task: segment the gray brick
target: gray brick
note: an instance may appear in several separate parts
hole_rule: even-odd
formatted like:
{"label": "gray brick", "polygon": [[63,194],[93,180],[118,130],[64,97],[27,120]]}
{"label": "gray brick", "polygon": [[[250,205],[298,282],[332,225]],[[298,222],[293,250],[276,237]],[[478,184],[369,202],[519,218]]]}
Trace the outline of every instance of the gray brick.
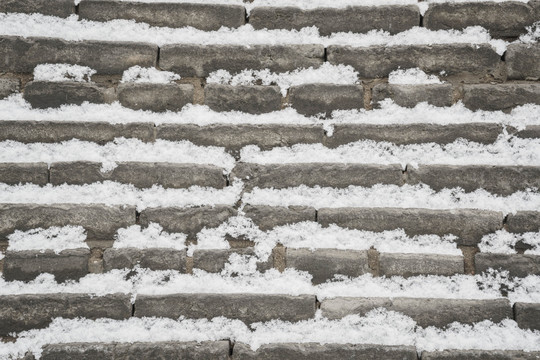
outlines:
{"label": "gray brick", "polygon": [[243,210],[246,217],[250,218],[263,231],[269,230],[275,227],[305,221],[315,221],[316,217],[316,211],[314,208],[302,206],[276,207],[264,205],[246,205]]}
{"label": "gray brick", "polygon": [[31,183],[41,185],[47,184],[48,180],[48,165],[45,163],[0,163],[0,182],[12,185],[23,183]]}
{"label": "gray brick", "polygon": [[508,45],[505,55],[505,61],[507,68],[508,79],[530,79],[535,80],[540,78],[540,44],[537,43],[533,44],[521,44],[517,43]]}
{"label": "gray brick", "polygon": [[531,83],[527,84],[516,84],[508,83],[506,84],[472,84],[463,86],[463,102],[466,107],[472,110],[487,110],[494,111],[499,110],[506,111],[510,111],[515,107],[531,103],[534,104],[540,104],[540,84]]}
{"label": "gray brick", "polygon": [[2,99],[12,94],[13,93],[19,92],[20,88],[20,81],[17,79],[4,78],[0,78],[0,99]]}
{"label": "gray brick", "polygon": [[444,351],[422,352],[421,359],[424,360],[460,360],[464,359],[477,360],[534,360],[540,358],[540,352],[529,352],[510,350],[446,350]]}
{"label": "gray brick", "polygon": [[540,138],[540,125],[527,125],[524,130],[520,130],[514,135],[521,138]]}
{"label": "gray brick", "polygon": [[281,95],[279,87],[275,86],[262,86],[256,85],[244,86],[240,85],[236,86],[217,84],[207,84],[204,89],[205,97],[205,104],[211,109],[215,111],[239,111],[254,114],[266,113],[276,111],[281,109]]}
{"label": "gray brick", "polygon": [[156,112],[171,111],[179,111],[187,104],[193,103],[194,89],[192,84],[178,84],[174,83],[168,84],[138,83],[124,83],[118,85],[117,91],[118,93],[118,99],[122,106],[137,110],[148,110]]}
{"label": "gray brick", "polygon": [[67,17],[75,13],[75,6],[73,0],[2,0],[0,3],[0,12],[5,12],[33,14],[36,13],[53,16],[63,17]]}
{"label": "gray brick", "polygon": [[464,209],[440,210],[413,208],[323,208],[318,210],[318,222],[325,226],[333,224],[343,227],[379,232],[380,231],[403,228],[407,234],[411,236],[423,234],[436,234],[441,236],[447,234],[453,234],[458,237],[457,243],[461,245],[476,245],[481,239],[485,235],[502,229],[503,214],[499,212],[483,210]]}
{"label": "gray brick", "polygon": [[325,116],[329,117],[334,110],[341,110],[360,109],[364,108],[364,94],[362,85],[348,85],[326,84],[306,84],[291,87],[289,91],[289,100],[291,105],[298,113],[310,116],[316,115],[321,113]]}
{"label": "gray brick", "polygon": [[515,319],[519,326],[519,327],[527,329],[536,330],[540,330],[540,304],[536,303],[523,303],[519,302],[514,305],[515,311]]}
{"label": "gray brick", "polygon": [[0,56],[3,60],[0,64],[0,71],[23,73],[32,73],[36,65],[44,63],[65,63],[86,66],[96,70],[100,74],[121,74],[125,70],[133,66],[152,67],[156,66],[158,47],[150,44],[131,42],[115,42],[93,41],[88,40],[71,42],[55,38],[49,38],[31,37],[27,38],[12,36],[0,36]]}
{"label": "gray brick", "polygon": [[438,84],[416,85],[405,85],[381,83],[374,86],[372,90],[372,101],[376,108],[382,100],[389,98],[393,100],[397,105],[410,108],[415,107],[418,103],[425,102],[432,105],[441,107],[450,106],[453,104],[452,84]]}
{"label": "gray brick", "polygon": [[77,280],[82,277],[88,274],[88,264],[90,257],[90,249],[75,249],[63,250],[59,254],[55,254],[52,250],[43,251],[7,251],[4,261],[3,276],[8,281],[18,280],[23,281],[29,281],[34,279],[39,275],[43,273],[50,273],[54,275],[57,282],[63,282],[69,279]]}
{"label": "gray brick", "polygon": [[55,185],[66,183],[71,184],[85,184],[109,180],[124,183],[129,183],[141,188],[151,188],[155,183],[167,188],[186,188],[195,185],[222,188],[227,184],[223,174],[223,169],[213,165],[195,164],[157,163],[120,162],[116,168],[106,173],[101,172],[102,163],[80,161],[82,162],[60,162],[52,164],[50,170],[50,182]]}
{"label": "gray brick", "polygon": [[24,99],[30,103],[33,108],[56,108],[62,105],[67,104],[81,105],[85,101],[92,103],[105,103],[105,93],[104,89],[90,83],[72,82],[52,82],[34,81],[26,84],[24,91]]}
{"label": "gray brick", "polygon": [[71,319],[79,317],[91,319],[105,318],[118,319],[128,319],[131,315],[130,295],[114,294],[103,296],[91,296],[87,294],[26,294],[24,295],[8,295],[0,296],[0,335],[5,336],[13,332],[46,327],[56,317]]}
{"label": "gray brick", "polygon": [[274,72],[282,72],[294,70],[298,68],[319,67],[323,62],[325,48],[321,45],[252,45],[248,47],[238,45],[181,45],[168,45],[161,47],[159,65],[164,70],[173,71],[188,77],[206,77],[209,73],[221,69],[225,69],[232,73],[237,73],[245,69],[268,69]]}
{"label": "gray brick", "polygon": [[344,275],[352,277],[356,277],[370,272],[368,261],[368,255],[367,251],[344,250],[332,249],[317,249],[313,251],[309,249],[298,249],[286,248],[286,263],[287,267],[296,269],[302,271],[306,271],[313,276],[312,280],[313,284],[319,284],[331,279],[338,274]]}
{"label": "gray brick", "polygon": [[478,300],[462,299],[416,298],[384,298],[370,297],[364,298],[339,297],[322,301],[321,305],[322,315],[331,319],[337,319],[352,314],[364,315],[371,310],[381,307],[401,313],[412,318],[421,327],[433,326],[438,327],[443,327],[455,321],[466,324],[471,324],[485,320],[490,320],[497,323],[507,318],[513,319],[512,307],[507,299]]}
{"label": "gray brick", "polygon": [[233,319],[238,319],[248,324],[279,319],[293,322],[313,318],[315,314],[315,296],[311,295],[290,296],[286,295],[266,294],[202,294],[180,294],[160,295],[156,296],[138,294],[135,305],[135,316],[140,317],[154,316],[159,317],[177,318],[181,316],[194,319],[199,318],[205,318],[210,319],[220,316]]}
{"label": "gray brick", "polygon": [[413,68],[417,67],[428,73],[438,73],[444,70],[448,75],[459,74],[472,74],[479,77],[494,73],[500,61],[500,56],[488,45],[448,44],[435,44],[433,45],[411,45],[358,47],[331,45],[327,48],[328,60],[331,64],[338,64],[351,65],[358,71],[361,78],[370,78],[387,77],[390,72],[400,68]]}
{"label": "gray brick", "polygon": [[525,277],[532,274],[536,275],[540,275],[540,256],[536,255],[514,254],[502,254],[478,253],[475,256],[475,265],[476,273],[486,272],[488,268],[499,269],[509,271],[511,276],[521,277]]}
{"label": "gray brick", "polygon": [[463,256],[432,254],[408,254],[386,253],[379,254],[379,275],[384,276],[401,276],[406,277],[422,275],[439,275],[448,276],[456,274],[464,273],[464,261]]}
{"label": "gray brick", "polygon": [[104,271],[109,271],[115,269],[134,268],[137,264],[142,268],[154,270],[176,270],[182,272],[186,272],[186,251],[161,248],[140,249],[134,248],[122,248],[118,249],[110,248],[104,251],[103,256],[103,263]]}
{"label": "gray brick", "polygon": [[126,227],[135,224],[135,207],[131,206],[118,206],[75,204],[53,204],[49,205],[31,204],[0,204],[0,239],[4,239],[16,230],[27,230],[40,227],[45,228],[53,226],[79,225],[85,228],[88,240],[108,240],[112,239],[118,228]]}
{"label": "gray brick", "polygon": [[[195,250],[193,254],[193,267],[195,268],[214,273],[221,272],[224,268],[229,259],[230,255],[234,254],[254,256],[255,253],[253,248],[233,248],[231,249],[207,249]],[[268,260],[264,262],[257,262],[257,271],[263,272],[273,267],[273,259],[271,255]]]}
{"label": "gray brick", "polygon": [[93,0],[83,0],[79,6],[79,15],[81,18],[95,21],[107,21],[118,19],[134,20],[140,22],[147,23],[154,26],[178,28],[189,26],[206,31],[217,30],[222,26],[231,28],[235,28],[245,24],[245,10],[243,6],[218,4],[176,3],[144,3],[115,1]]}
{"label": "gray brick", "polygon": [[501,166],[479,165],[420,165],[417,169],[411,166],[407,167],[407,183],[413,184],[424,183],[428,185],[433,189],[438,191],[444,188],[460,187],[469,192],[479,189],[484,189],[489,192],[501,195],[509,195],[517,191],[524,190],[528,188],[540,188],[540,167],[530,166]]}
{"label": "gray brick", "polygon": [[514,214],[510,213],[507,218],[506,227],[509,232],[515,233],[536,232],[540,231],[540,212],[536,211],[519,211]]}
{"label": "gray brick", "polygon": [[296,7],[256,7],[250,11],[249,23],[256,29],[294,29],[299,30],[305,27],[317,26],[320,34],[325,36],[337,32],[365,33],[371,30],[383,30],[395,34],[420,25],[420,13],[418,7],[413,5],[399,6],[351,6],[342,9],[332,8],[319,8],[306,10]]}

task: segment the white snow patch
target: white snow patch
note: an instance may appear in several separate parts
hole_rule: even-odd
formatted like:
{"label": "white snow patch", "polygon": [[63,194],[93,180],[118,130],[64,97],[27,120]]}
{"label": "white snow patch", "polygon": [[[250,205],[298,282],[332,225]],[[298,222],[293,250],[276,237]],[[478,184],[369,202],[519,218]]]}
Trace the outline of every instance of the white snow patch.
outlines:
{"label": "white snow patch", "polygon": [[400,69],[390,72],[388,80],[389,84],[413,85],[426,84],[442,84],[439,78],[435,75],[429,75],[424,72],[418,68],[411,68],[409,69]]}
{"label": "white snow patch", "polygon": [[519,41],[523,43],[530,44],[537,44],[540,40],[540,21],[536,21],[532,26],[526,27],[527,33],[520,36]]}
{"label": "white snow patch", "polygon": [[510,290],[508,296],[509,301],[513,304],[517,302],[532,303],[540,303],[540,276],[536,275],[530,275],[524,278],[519,278],[513,279],[513,282],[508,283],[507,286]]}
{"label": "white snow patch", "polygon": [[38,250],[43,251],[48,250],[52,250],[57,254],[64,250],[70,249],[89,248],[85,241],[86,237],[85,229],[81,226],[72,226],[68,225],[63,227],[50,227],[46,229],[38,228],[25,231],[16,230],[13,234],[8,235],[8,251],[15,251]]}
{"label": "white snow patch", "polygon": [[124,83],[149,83],[166,84],[174,82],[176,80],[180,80],[181,76],[172,72],[164,71],[159,70],[155,68],[143,68],[140,66],[136,65],[124,71],[121,82]]}
{"label": "white snow patch", "polygon": [[496,233],[485,235],[478,246],[481,252],[489,253],[512,254],[516,254],[515,245],[520,241],[533,247],[533,248],[525,251],[525,254],[540,255],[540,232],[530,232],[519,234],[510,233],[505,230],[498,230]]}
{"label": "white snow patch", "polygon": [[163,230],[161,225],[151,222],[147,228],[142,229],[140,225],[134,225],[127,228],[119,229],[115,237],[113,248],[136,248],[140,249],[157,248],[165,248],[179,250],[186,249],[185,242],[187,235],[180,233],[169,233]]}
{"label": "white snow patch", "polygon": [[90,82],[92,77],[97,71],[85,66],[65,64],[39,64],[34,69],[34,81],[61,82],[73,81],[80,82]]}

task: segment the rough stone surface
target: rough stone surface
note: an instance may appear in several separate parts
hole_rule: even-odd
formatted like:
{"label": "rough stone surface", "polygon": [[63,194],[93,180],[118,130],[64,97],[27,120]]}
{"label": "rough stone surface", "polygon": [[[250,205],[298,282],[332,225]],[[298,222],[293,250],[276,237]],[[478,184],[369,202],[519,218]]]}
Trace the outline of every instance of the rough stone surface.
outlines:
{"label": "rough stone surface", "polygon": [[454,29],[461,30],[470,26],[480,26],[488,30],[491,36],[496,37],[516,37],[526,32],[525,27],[531,25],[534,21],[534,19],[531,7],[523,3],[512,1],[498,3],[449,3],[431,4],[425,14],[423,21],[423,26],[432,30],[443,30]]}
{"label": "rough stone surface", "polygon": [[147,23],[154,26],[178,28],[189,26],[199,29],[208,31],[217,30],[222,26],[231,28],[235,28],[245,24],[245,10],[243,6],[219,4],[187,3],[144,3],[115,1],[93,0],[83,0],[79,6],[79,15],[81,18],[95,21],[108,21],[116,19],[134,20],[140,22]]}
{"label": "rough stone surface", "polygon": [[[193,254],[193,267],[199,269],[209,272],[215,273],[220,272],[224,269],[226,263],[228,263],[230,255],[234,254],[254,256],[255,253],[253,248],[235,248],[233,249],[207,249],[195,250]],[[263,272],[273,267],[273,259],[271,255],[268,260],[264,262],[257,262],[257,271]]]}
{"label": "rough stone surface", "polygon": [[528,79],[535,80],[540,78],[540,44],[521,44],[512,44],[508,45],[505,55],[505,61],[507,68],[508,79]]}
{"label": "rough stone surface", "polygon": [[48,180],[48,165],[45,163],[0,163],[0,183],[5,183],[11,185],[22,183],[31,183],[41,185],[47,184]]}
{"label": "rough stone surface", "polygon": [[238,319],[246,323],[262,322],[277,319],[293,322],[313,318],[316,310],[315,296],[311,295],[294,296],[270,294],[247,294],[180,294],[160,295],[156,296],[138,294],[135,305],[135,316],[140,317],[150,316],[176,318],[183,316],[194,319],[201,318],[211,319],[218,316],[234,319]]}
{"label": "rough stone surface", "polygon": [[470,324],[486,320],[497,323],[507,318],[513,319],[512,307],[507,299],[478,300],[460,299],[416,298],[361,298],[339,297],[325,300],[321,304],[322,315],[331,319],[338,319],[350,314],[358,314],[362,316],[373,309],[381,307],[401,313],[412,318],[419,326],[424,327],[430,326],[443,327],[455,321],[466,324]]}
{"label": "rough stone surface", "polygon": [[50,82],[34,81],[26,84],[24,92],[24,99],[30,103],[33,108],[56,108],[66,104],[80,105],[86,101],[93,103],[105,103],[104,90],[94,84],[78,82]]}
{"label": "rough stone surface", "polygon": [[436,275],[449,276],[457,274],[464,273],[464,263],[463,256],[444,255],[436,254],[408,254],[386,253],[379,254],[379,275],[384,276],[400,276],[407,277],[421,275]]}
{"label": "rough stone surface", "polygon": [[420,13],[418,7],[413,5],[399,6],[356,6],[339,9],[329,7],[306,10],[296,7],[256,7],[250,11],[249,23],[256,29],[294,29],[299,30],[305,27],[317,26],[321,35],[326,36],[332,33],[341,32],[366,33],[371,30],[382,30],[395,34],[420,25]]}
{"label": "rough stone surface", "polygon": [[269,230],[275,227],[305,221],[316,221],[316,211],[314,208],[302,206],[276,207],[264,205],[246,205],[243,210],[246,217],[250,218],[263,231]]}
{"label": "rough stone surface", "polygon": [[540,188],[540,167],[528,166],[501,166],[479,165],[420,165],[417,169],[412,166],[408,166],[407,171],[407,183],[412,184],[425,183],[435,190],[439,190],[446,188],[460,187],[469,193],[478,189],[484,189],[489,192],[501,195],[509,195],[517,191],[523,190],[534,187]]}
{"label": "rough stone surface", "polygon": [[540,138],[540,125],[529,125],[523,130],[521,130],[516,133],[516,136],[522,138]]}
{"label": "rough stone surface", "polygon": [[64,250],[57,254],[51,250],[47,250],[43,252],[37,251],[7,251],[4,261],[3,276],[8,281],[18,280],[23,281],[29,281],[34,279],[39,275],[43,273],[49,273],[54,275],[57,282],[63,282],[69,279],[77,280],[82,277],[88,274],[88,263],[90,256],[90,250],[82,248]]}
{"label": "rough stone surface", "polygon": [[509,271],[510,276],[523,277],[530,275],[540,275],[540,255],[512,254],[502,254],[478,253],[475,256],[475,265],[476,273],[486,272],[488,268],[499,269]]}
{"label": "rough stone surface", "polygon": [[45,15],[63,17],[67,17],[75,13],[75,8],[74,1],[70,0],[2,0],[0,3],[0,12],[24,13],[28,14],[39,13]]}
{"label": "rough stone surface", "polygon": [[132,42],[115,42],[93,41],[88,40],[77,42],[66,41],[61,39],[32,37],[27,38],[12,36],[0,36],[0,58],[4,60],[0,61],[0,71],[23,73],[32,73],[36,65],[46,63],[54,64],[59,63],[75,64],[89,67],[96,70],[100,74],[122,74],[124,70],[136,65],[143,67],[155,67],[158,50],[157,45]]}
{"label": "rough stone surface", "polygon": [[254,114],[266,113],[279,110],[281,109],[281,94],[278,86],[240,85],[236,86],[217,84],[207,84],[204,89],[205,97],[205,104],[211,109],[215,111],[239,111]]}
{"label": "rough stone surface", "polygon": [[284,72],[294,70],[298,68],[319,67],[323,62],[325,48],[321,45],[252,45],[248,47],[233,45],[166,45],[160,48],[159,66],[164,70],[173,71],[187,77],[193,76],[198,77],[206,77],[210,73],[217,70],[224,69],[232,73],[238,73],[245,69],[261,70],[267,68],[274,72]]}
{"label": "rough stone surface", "polygon": [[516,84],[508,83],[506,84],[471,84],[463,86],[463,102],[466,107],[474,111],[481,109],[481,110],[498,111],[496,110],[509,111],[516,107],[530,103],[535,104],[540,104],[540,84],[536,83],[522,84]]}
{"label": "rough stone surface", "polygon": [[18,332],[26,330],[46,327],[54,318],[59,317],[70,319],[80,317],[91,319],[108,318],[121,320],[131,317],[131,310],[130,295],[114,294],[103,296],[92,296],[85,294],[26,294],[24,295],[6,295],[0,296],[0,335],[5,336],[12,332]]}
{"label": "rough stone surface", "polygon": [[506,227],[509,232],[515,233],[536,232],[540,231],[540,211],[519,211],[514,214],[510,213],[507,218]]}
{"label": "rough stone surface", "polygon": [[521,303],[519,302],[514,305],[515,309],[515,319],[519,326],[519,327],[534,330],[540,330],[540,304],[536,303]]}
{"label": "rough stone surface", "polygon": [[318,284],[323,283],[339,274],[351,277],[356,277],[370,272],[368,261],[368,252],[364,251],[329,249],[316,249],[314,252],[309,249],[296,249],[288,248],[286,251],[286,263],[287,267],[309,272],[313,277],[312,280],[313,284]]}
{"label": "rough stone surface", "polygon": [[109,248],[104,251],[103,256],[103,267],[105,272],[115,269],[134,268],[137,264],[142,268],[154,270],[176,270],[182,272],[186,271],[186,250],[179,250],[156,248],[145,249],[131,248]]}
{"label": "rough stone surface", "polygon": [[316,115],[321,113],[328,117],[335,110],[341,110],[360,109],[364,108],[364,93],[362,85],[348,85],[326,84],[304,84],[291,87],[289,91],[289,101],[291,105],[298,113],[310,116]]}
{"label": "rough stone surface", "polygon": [[138,83],[124,83],[118,85],[117,91],[118,93],[118,99],[122,106],[137,110],[148,110],[156,112],[171,111],[179,111],[187,104],[193,103],[194,87],[190,84],[178,84],[174,83],[168,84]]}
{"label": "rough stone surface", "polygon": [[404,107],[415,107],[418,103],[423,102],[436,106],[441,107],[451,106],[453,103],[452,84],[435,84],[407,85],[382,83],[374,86],[372,90],[372,101],[376,108],[383,99],[390,98],[398,105]]}
{"label": "rough stone surface", "polygon": [[438,73],[444,70],[448,75],[459,74],[473,74],[477,77],[493,73],[500,61],[500,57],[490,45],[446,44],[435,44],[433,45],[410,45],[355,47],[332,45],[327,48],[328,60],[331,64],[341,64],[353,66],[359,73],[360,78],[370,78],[387,77],[390,72],[400,67],[404,69],[417,67],[428,73]]}
{"label": "rough stone surface", "polygon": [[135,224],[135,207],[131,206],[113,206],[86,204],[53,204],[49,205],[31,204],[0,204],[0,239],[4,239],[16,230],[27,230],[40,227],[45,228],[53,226],[79,225],[85,228],[87,235],[87,240],[112,240],[118,228],[127,227]]}
{"label": "rough stone surface", "polygon": [[14,93],[18,92],[20,89],[20,81],[17,79],[4,78],[0,78],[0,99],[2,99]]}
{"label": "rough stone surface", "polygon": [[460,360],[464,359],[477,360],[535,360],[540,358],[540,352],[527,352],[511,350],[446,350],[444,351],[422,352],[421,357],[422,360]]}
{"label": "rough stone surface", "polygon": [[153,163],[125,162],[119,162],[117,167],[111,171],[106,173],[101,172],[102,163],[92,162],[59,162],[51,164],[50,171],[50,182],[55,185],[66,183],[71,184],[87,184],[109,180],[124,183],[129,183],[141,188],[151,188],[155,183],[167,188],[187,188],[194,185],[222,188],[227,184],[223,174],[223,169],[213,165],[195,164]]}
{"label": "rough stone surface", "polygon": [[502,229],[503,214],[499,212],[482,210],[463,209],[443,210],[438,210],[414,208],[323,208],[318,210],[318,222],[325,226],[333,224],[343,227],[379,232],[380,231],[403,228],[407,234],[411,236],[423,234],[436,234],[441,236],[447,234],[453,234],[457,236],[457,243],[463,245],[475,245],[481,240],[482,236]]}

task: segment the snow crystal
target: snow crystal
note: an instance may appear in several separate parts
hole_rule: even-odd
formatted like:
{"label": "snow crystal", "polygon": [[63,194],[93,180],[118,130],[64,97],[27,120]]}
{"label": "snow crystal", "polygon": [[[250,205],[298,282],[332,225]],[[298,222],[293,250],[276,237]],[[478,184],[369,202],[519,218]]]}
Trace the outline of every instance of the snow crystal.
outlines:
{"label": "snow crystal", "polygon": [[187,235],[180,233],[168,233],[158,224],[151,222],[147,228],[141,229],[141,225],[134,225],[127,228],[119,229],[115,237],[113,248],[137,248],[141,249],[156,248],[165,248],[179,250],[186,249],[185,242]]}
{"label": "snow crystal", "polygon": [[86,237],[85,229],[80,226],[65,226],[63,227],[50,227],[46,229],[38,228],[26,231],[17,230],[12,234],[7,236],[8,240],[8,251],[41,250],[39,251],[52,250],[57,254],[66,249],[89,248],[85,241]]}
{"label": "snow crystal", "polygon": [[164,71],[159,70],[155,68],[143,68],[140,66],[136,65],[124,71],[121,82],[126,83],[132,82],[133,83],[152,83],[165,84],[174,82],[176,80],[180,80],[181,76],[172,72]]}
{"label": "snow crystal", "polygon": [[442,84],[439,78],[435,75],[429,75],[424,72],[418,68],[411,68],[409,69],[400,69],[390,72],[388,80],[389,84],[415,85],[424,84]]}
{"label": "snow crystal", "polygon": [[34,69],[34,81],[64,82],[68,81],[85,82],[90,82],[92,74],[93,76],[97,71],[85,66],[65,64],[39,64]]}
{"label": "snow crystal", "polygon": [[533,247],[533,248],[525,251],[525,254],[540,255],[540,232],[530,232],[519,234],[510,233],[505,230],[500,230],[495,233],[486,235],[484,235],[479,245],[480,252],[507,254],[516,254],[515,245],[520,241]]}

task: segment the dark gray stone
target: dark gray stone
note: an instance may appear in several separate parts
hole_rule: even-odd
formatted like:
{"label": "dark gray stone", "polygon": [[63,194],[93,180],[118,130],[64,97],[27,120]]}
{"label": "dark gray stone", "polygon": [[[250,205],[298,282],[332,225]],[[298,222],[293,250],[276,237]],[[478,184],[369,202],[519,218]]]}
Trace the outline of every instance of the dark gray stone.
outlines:
{"label": "dark gray stone", "polygon": [[421,359],[424,360],[460,360],[464,359],[477,360],[535,360],[540,358],[540,352],[529,352],[510,350],[444,350],[446,351],[422,352]]}
{"label": "dark gray stone", "polygon": [[498,269],[509,271],[510,276],[523,277],[530,275],[540,275],[540,256],[536,255],[514,254],[502,254],[478,253],[475,256],[475,265],[476,273],[486,272],[488,268]]}
{"label": "dark gray stone", "polygon": [[56,82],[34,81],[25,85],[23,98],[31,104],[33,108],[56,108],[62,105],[67,104],[81,105],[85,101],[92,103],[105,103],[104,89],[90,83],[74,82]]}
{"label": "dark gray stone", "polygon": [[261,86],[257,85],[243,86],[242,85],[236,86],[217,84],[207,84],[204,89],[205,97],[205,104],[211,109],[215,111],[239,111],[254,114],[266,113],[276,111],[281,109],[281,95],[279,87],[275,86]]}
{"label": "dark gray stone", "polygon": [[524,79],[535,80],[540,79],[540,43],[530,44],[522,44],[518,43],[508,45],[505,55],[505,61],[507,68],[508,79]]}
{"label": "dark gray stone", "polygon": [[108,21],[116,19],[123,19],[146,23],[154,26],[178,28],[189,26],[199,29],[208,31],[217,30],[222,26],[232,28],[236,28],[245,24],[245,10],[243,6],[235,5],[191,3],[149,3],[95,0],[83,0],[79,6],[79,15],[81,18],[95,21]]}
{"label": "dark gray stone", "polygon": [[523,303],[519,302],[514,305],[515,311],[515,319],[519,326],[519,327],[527,329],[536,330],[540,330],[540,304],[536,303]]}
{"label": "dark gray stone", "polygon": [[316,221],[316,210],[310,207],[302,206],[276,207],[264,205],[246,205],[243,210],[246,217],[250,218],[263,231],[269,230],[275,227],[290,224],[306,221]]}
{"label": "dark gray stone", "polygon": [[[234,254],[254,256],[255,253],[253,248],[232,248],[230,249],[207,249],[195,250],[193,254],[193,267],[199,269],[209,272],[215,273],[220,272],[224,269],[226,262],[228,264],[230,255]],[[263,272],[273,267],[273,259],[271,255],[268,260],[264,262],[257,262],[257,271]]]}
{"label": "dark gray stone", "polygon": [[134,268],[137,264],[142,268],[154,270],[176,270],[182,272],[186,271],[186,250],[179,250],[156,248],[143,249],[131,248],[109,248],[104,251],[103,256],[103,267],[105,272],[115,269]]}
{"label": "dark gray stone", "polygon": [[320,114],[329,117],[334,110],[341,110],[360,109],[364,108],[364,94],[362,85],[348,85],[326,84],[305,84],[291,87],[289,91],[289,100],[291,105],[298,113],[310,116]]}
{"label": "dark gray stone", "polygon": [[48,180],[48,165],[45,163],[0,163],[0,182],[11,185],[15,185],[21,183],[31,183],[41,185],[47,184]]}
{"label": "dark gray stone", "polygon": [[455,241],[461,245],[476,245],[484,235],[494,232],[503,228],[503,214],[499,212],[483,210],[463,209],[438,210],[415,208],[320,208],[318,212],[318,222],[325,226],[332,224],[344,227],[378,232],[388,230],[403,228],[408,235],[434,234],[438,235],[453,234],[459,238]]}
{"label": "dark gray stone", "polygon": [[409,5],[400,6],[393,5],[391,6],[351,6],[341,9],[328,7],[305,10],[298,7],[255,7],[250,11],[249,23],[256,29],[294,29],[299,30],[305,27],[317,26],[319,33],[324,36],[339,32],[365,33],[371,30],[382,30],[395,34],[409,29],[415,26],[420,26],[420,13],[417,6]]}
{"label": "dark gray stone", "polygon": [[434,44],[432,45],[410,45],[355,47],[332,45],[327,48],[328,60],[331,64],[337,64],[351,65],[358,71],[361,78],[372,78],[387,77],[390,72],[400,68],[413,68],[417,67],[428,73],[438,73],[444,70],[448,75],[459,74],[470,74],[480,77],[494,73],[500,61],[500,57],[490,45],[448,44]]}
{"label": "dark gray stone", "polygon": [[540,125],[529,125],[523,130],[521,130],[516,133],[515,136],[522,138],[540,138]]}
{"label": "dark gray stone", "polygon": [[318,67],[324,62],[324,47],[320,45],[252,45],[248,47],[239,45],[203,45],[179,44],[177,45],[166,45],[160,48],[159,66],[164,70],[173,71],[187,77],[206,77],[210,73],[217,70],[224,69],[232,73],[238,73],[245,69],[261,70],[267,68],[274,72],[284,72],[294,70],[298,68]]}
{"label": "dark gray stone", "polygon": [[396,311],[412,318],[421,327],[433,326],[442,327],[456,321],[465,324],[471,324],[485,320],[490,320],[496,324],[506,318],[513,319],[512,307],[507,299],[472,300],[468,299],[417,298],[379,298],[375,297],[369,298],[338,297],[324,300],[321,305],[322,315],[330,319],[337,319],[352,314],[364,315],[371,310],[382,307],[390,311]]}
{"label": "dark gray stone", "polygon": [[88,240],[111,240],[116,233],[117,229],[134,225],[136,219],[134,206],[112,206],[93,204],[52,204],[48,205],[34,204],[0,204],[0,239],[4,239],[16,230],[27,230],[40,227],[45,228],[53,226],[79,225],[85,228]]}
{"label": "dark gray stone", "polygon": [[422,275],[436,275],[449,276],[457,274],[464,273],[464,261],[463,256],[444,255],[436,254],[409,254],[387,253],[381,253],[379,256],[379,275],[384,276],[399,276],[406,277]]}
{"label": "dark gray stone", "polygon": [[201,318],[210,319],[221,316],[232,319],[238,319],[248,324],[276,319],[292,322],[314,318],[316,307],[315,295],[304,295],[296,296],[269,294],[199,294],[146,295],[138,294],[135,305],[135,316],[140,317],[154,316],[159,317],[177,318],[181,316],[194,319]]}
{"label": "dark gray stone", "polygon": [[22,295],[6,295],[0,296],[0,335],[5,336],[13,332],[19,332],[25,330],[44,328],[56,317],[71,319],[79,317],[91,319],[106,318],[121,320],[131,317],[131,310],[130,295],[116,294],[101,296],[93,296],[86,294],[26,294]]}
{"label": "dark gray stone", "polygon": [[452,84],[434,84],[412,85],[406,85],[382,83],[374,86],[372,90],[372,101],[376,108],[382,100],[389,98],[393,100],[397,105],[410,108],[415,107],[418,103],[425,102],[435,106],[442,107],[451,106],[453,102]]}
{"label": "dark gray stone", "polygon": [[0,99],[2,99],[14,93],[19,92],[20,88],[20,81],[17,79],[4,78],[0,78]]}
{"label": "dark gray stone", "polygon": [[87,184],[109,180],[124,183],[129,183],[141,188],[151,188],[155,183],[167,188],[187,188],[194,185],[222,188],[227,184],[223,174],[223,169],[213,165],[195,164],[120,162],[116,168],[106,173],[101,172],[102,163],[80,161],[82,162],[60,162],[51,164],[50,171],[50,182],[55,185],[66,183],[71,184]]}
{"label": "dark gray stone", "polygon": [[143,67],[156,67],[158,47],[150,44],[131,42],[116,42],[94,41],[89,40],[72,42],[61,39],[51,38],[31,37],[27,38],[12,36],[0,36],[0,58],[4,60],[0,64],[0,71],[23,73],[32,73],[36,65],[46,63],[54,64],[59,63],[75,64],[89,67],[96,70],[100,74],[122,74],[124,70],[136,65]]}
{"label": "dark gray stone", "polygon": [[39,275],[43,273],[50,273],[54,275],[57,282],[63,282],[66,280],[76,280],[88,274],[88,264],[90,257],[90,250],[82,248],[64,250],[56,255],[53,250],[39,251],[7,251],[4,261],[3,276],[8,281],[20,280],[21,281],[29,281],[34,279]]}
{"label": "dark gray stone", "polygon": [[122,106],[137,110],[148,110],[156,112],[171,111],[179,111],[187,104],[193,103],[194,87],[190,84],[178,84],[174,83],[168,84],[138,83],[124,83],[118,85],[118,99]]}
{"label": "dark gray stone", "polygon": [[510,213],[507,218],[506,225],[506,229],[510,232],[515,233],[536,232],[540,231],[540,211],[519,211],[514,214]]}
{"label": "dark gray stone", "polygon": [[493,111],[499,110],[506,111],[510,111],[515,107],[527,104],[540,104],[540,84],[531,83],[527,84],[516,84],[509,83],[505,84],[472,84],[463,86],[463,102],[466,107],[475,111],[479,109]]}
{"label": "dark gray stone", "polygon": [[75,13],[75,6],[73,0],[2,0],[0,3],[0,12],[22,13],[31,14],[37,13],[45,15],[63,17],[67,17]]}

